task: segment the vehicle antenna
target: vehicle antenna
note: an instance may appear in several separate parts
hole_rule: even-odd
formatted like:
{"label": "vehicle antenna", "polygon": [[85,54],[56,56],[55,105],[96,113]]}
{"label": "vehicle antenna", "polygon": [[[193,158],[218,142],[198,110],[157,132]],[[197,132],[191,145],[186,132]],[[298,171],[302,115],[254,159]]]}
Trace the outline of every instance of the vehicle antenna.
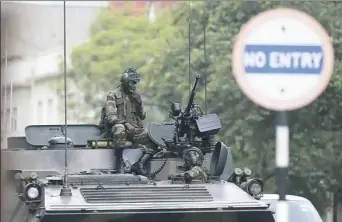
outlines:
{"label": "vehicle antenna", "polygon": [[189,49],[188,56],[189,56],[188,61],[189,59],[188,64],[189,68],[188,66],[189,71],[188,69],[189,81],[189,97],[191,93],[191,1],[189,1],[189,5],[188,20],[188,47],[189,45],[188,51]]}
{"label": "vehicle antenna", "polygon": [[205,89],[205,114],[207,114],[207,59],[206,42],[206,28],[208,21],[208,16],[207,12],[208,2],[204,6],[204,15],[203,28],[204,46],[204,66],[205,70],[204,71]]}
{"label": "vehicle antenna", "polygon": [[66,52],[66,1],[63,1],[63,13],[64,27],[63,25],[64,31],[64,101],[65,99],[64,107],[65,123],[64,127],[65,145],[65,166],[64,175],[63,188],[61,189],[60,196],[72,196],[71,190],[68,183],[68,163],[67,152],[68,148],[67,131],[67,76],[66,78],[67,72],[67,68],[66,61],[67,63]]}

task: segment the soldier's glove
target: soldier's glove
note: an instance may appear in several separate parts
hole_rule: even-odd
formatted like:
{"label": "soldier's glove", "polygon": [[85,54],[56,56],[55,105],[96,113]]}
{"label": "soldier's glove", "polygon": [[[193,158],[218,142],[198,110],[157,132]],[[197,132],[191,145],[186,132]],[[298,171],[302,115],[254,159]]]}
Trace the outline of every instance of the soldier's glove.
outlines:
{"label": "soldier's glove", "polygon": [[142,100],[141,96],[138,92],[134,91],[131,95],[134,101],[140,106],[142,105]]}
{"label": "soldier's glove", "polygon": [[130,133],[131,135],[135,134],[135,127],[129,123],[126,123],[124,124],[126,129],[129,135]]}

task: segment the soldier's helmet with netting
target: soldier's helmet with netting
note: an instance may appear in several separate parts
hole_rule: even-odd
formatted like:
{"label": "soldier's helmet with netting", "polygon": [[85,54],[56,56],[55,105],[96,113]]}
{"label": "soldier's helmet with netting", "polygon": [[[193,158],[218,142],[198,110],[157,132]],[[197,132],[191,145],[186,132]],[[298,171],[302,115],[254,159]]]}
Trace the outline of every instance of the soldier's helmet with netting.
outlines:
{"label": "soldier's helmet with netting", "polygon": [[136,70],[138,69],[132,68],[128,68],[128,69],[124,71],[121,75],[121,83],[128,83],[130,81],[134,81],[135,83],[139,83],[140,81],[140,76],[138,71]]}

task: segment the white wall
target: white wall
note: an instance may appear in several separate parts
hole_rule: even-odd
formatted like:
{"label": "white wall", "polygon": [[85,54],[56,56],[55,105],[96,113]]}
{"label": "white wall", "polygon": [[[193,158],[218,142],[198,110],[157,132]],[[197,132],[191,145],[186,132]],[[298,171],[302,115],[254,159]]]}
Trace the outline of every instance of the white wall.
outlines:
{"label": "white wall", "polygon": [[[59,103],[56,91],[52,86],[54,82],[54,79],[47,79],[49,80],[38,81],[31,85],[23,86],[14,85],[12,93],[12,103],[10,100],[10,87],[8,87],[7,100],[7,104],[3,104],[2,105],[2,112],[7,111],[7,115],[2,117],[2,132],[4,137],[13,136],[24,136],[25,127],[29,125],[40,124],[57,124],[62,123],[58,107]],[[12,110],[11,116],[8,114],[10,106]],[[4,140],[1,147],[7,147]],[[8,119],[12,119],[12,123],[10,127]],[[7,127],[7,133],[3,131]]]}
{"label": "white wall", "polygon": [[[63,49],[64,32],[63,7],[62,2],[46,2],[42,1],[41,4],[30,4],[26,2],[1,2],[1,37],[1,54],[3,57],[6,44],[8,51],[8,55],[35,56],[39,54],[47,54],[53,51],[58,51]],[[76,45],[80,44],[88,39],[89,31],[89,25],[93,20],[100,9],[109,3],[105,1],[94,2],[76,1],[74,2],[67,2],[66,15],[66,29],[67,39],[66,43],[68,52]],[[5,36],[7,29],[7,38]],[[5,45],[6,38],[8,40]]]}
{"label": "white wall", "polygon": [[52,80],[48,80],[35,83],[34,89],[32,89],[31,101],[30,101],[32,105],[31,110],[33,112],[32,119],[29,124],[31,125],[34,124],[56,124],[60,123],[60,119],[58,109],[59,102],[57,97],[56,90],[52,87],[51,87],[53,79]]}
{"label": "white wall", "polygon": [[[64,124],[64,114],[63,110],[64,104],[64,98],[62,98],[57,93],[57,82],[60,82],[60,75],[50,75],[36,77],[35,77],[34,73],[31,77],[25,78],[12,85],[12,94],[10,84],[7,85],[7,92],[6,97],[3,93],[1,103],[2,119],[1,123],[2,127],[1,129],[3,140],[1,144],[2,148],[6,147],[6,137],[15,136],[24,136],[25,127],[29,125],[52,124]],[[77,92],[75,84],[68,83],[68,94]],[[68,114],[68,123],[77,123],[77,120],[73,119],[74,116]],[[11,106],[12,110],[11,116],[9,116],[8,111]],[[46,64],[54,65],[53,60]],[[8,119],[12,119],[12,124],[9,123]],[[1,86],[4,93],[4,85]]]}
{"label": "white wall", "polygon": [[[64,113],[60,107],[64,105],[64,101],[58,101],[55,82],[56,78],[61,75],[59,68],[60,56],[63,56],[64,43],[63,24],[63,8],[61,4],[42,4],[31,2],[2,2],[1,13],[1,49],[2,61],[6,60],[3,56],[7,55],[7,63],[1,63],[1,89],[5,86],[13,85],[12,96],[11,102],[9,90],[4,101],[5,96],[2,89],[1,110],[2,108],[1,125],[1,148],[6,148],[6,136],[24,136],[25,126],[33,124],[64,124]],[[71,52],[72,48],[81,44],[89,38],[89,25],[94,19],[101,8],[108,5],[107,1],[89,3],[85,2],[76,2],[71,4],[67,3],[66,16],[66,35],[67,57]],[[10,132],[6,132],[5,119],[6,109],[10,107],[12,103],[12,123],[17,122]],[[68,92],[72,91],[76,91],[74,84],[68,83]],[[68,123],[76,123],[71,114],[68,118]],[[11,61],[12,56],[17,58]]]}

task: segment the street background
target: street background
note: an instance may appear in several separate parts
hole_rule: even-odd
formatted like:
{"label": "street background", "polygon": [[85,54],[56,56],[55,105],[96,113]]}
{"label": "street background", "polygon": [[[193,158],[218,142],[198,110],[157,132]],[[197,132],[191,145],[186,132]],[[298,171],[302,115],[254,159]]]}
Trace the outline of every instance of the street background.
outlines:
{"label": "street background", "polygon": [[[67,2],[66,19],[66,35],[68,78],[67,99],[68,123],[98,123],[101,107],[105,101],[107,92],[119,86],[119,76],[126,69],[133,66],[141,71],[142,81],[137,89],[143,94],[147,111],[146,126],[148,122],[166,120],[171,102],[186,103],[189,95],[189,83],[194,81],[196,73],[200,73],[202,77],[195,102],[212,112],[218,113],[223,125],[218,138],[232,148],[237,167],[249,166],[257,177],[261,178],[265,181],[267,193],[275,192],[275,112],[266,110],[251,102],[235,84],[231,71],[232,42],[242,25],[255,15],[265,10],[281,6],[303,10],[317,19],[328,31],[334,44],[335,56],[335,72],[328,88],[318,100],[305,108],[290,113],[291,145],[290,143],[289,193],[309,198],[319,211],[324,221],[331,222],[342,221],[342,32],[342,1],[320,1],[278,1],[195,1],[190,3],[185,1],[121,1]],[[23,136],[26,126],[34,124],[64,124],[63,46],[64,42],[63,11],[63,2],[9,2],[1,1],[1,148],[5,150],[7,137],[12,136]],[[207,70],[207,103],[205,103],[205,70]],[[206,64],[204,50],[204,27],[206,32]],[[191,53],[191,68],[189,81],[189,46]],[[190,46],[189,43],[189,21],[190,23]]]}

